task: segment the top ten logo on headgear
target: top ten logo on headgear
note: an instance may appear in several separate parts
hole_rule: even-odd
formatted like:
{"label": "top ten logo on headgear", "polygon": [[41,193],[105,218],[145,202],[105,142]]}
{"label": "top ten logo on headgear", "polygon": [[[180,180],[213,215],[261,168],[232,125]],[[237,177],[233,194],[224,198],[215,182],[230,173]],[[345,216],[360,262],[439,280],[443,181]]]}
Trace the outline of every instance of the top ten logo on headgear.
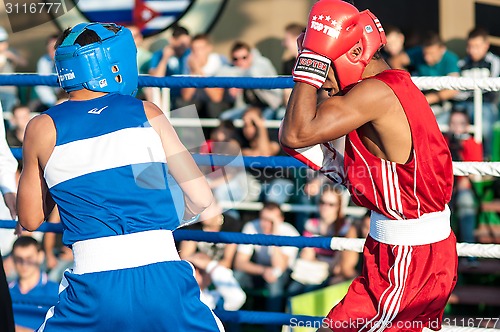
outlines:
{"label": "top ten logo on headgear", "polygon": [[321,14],[320,16],[315,15],[312,19],[310,28],[319,32],[320,31],[327,35],[336,39],[338,38],[342,29],[341,24],[334,19],[327,15],[326,16]]}

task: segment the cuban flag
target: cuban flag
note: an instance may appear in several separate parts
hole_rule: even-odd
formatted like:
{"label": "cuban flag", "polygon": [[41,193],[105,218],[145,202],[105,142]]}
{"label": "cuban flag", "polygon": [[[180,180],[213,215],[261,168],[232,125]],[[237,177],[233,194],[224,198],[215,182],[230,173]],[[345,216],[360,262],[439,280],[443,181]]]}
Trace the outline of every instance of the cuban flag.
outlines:
{"label": "cuban flag", "polygon": [[78,10],[90,21],[97,22],[113,22],[122,25],[136,25],[146,37],[155,34],[164,30],[180,19],[188,10],[196,0],[96,0],[82,0],[77,3]]}

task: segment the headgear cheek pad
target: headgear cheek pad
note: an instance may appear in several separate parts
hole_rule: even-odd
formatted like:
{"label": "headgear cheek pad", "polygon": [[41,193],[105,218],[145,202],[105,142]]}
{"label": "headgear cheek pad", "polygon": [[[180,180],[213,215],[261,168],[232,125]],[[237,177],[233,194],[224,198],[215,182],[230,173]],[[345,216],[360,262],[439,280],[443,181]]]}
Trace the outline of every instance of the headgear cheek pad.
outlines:
{"label": "headgear cheek pad", "polygon": [[[333,62],[334,69],[338,79],[340,88],[343,89],[348,86],[357,82],[362,79],[362,75],[367,65],[375,53],[386,44],[386,38],[384,30],[380,22],[369,10],[361,12],[359,23],[363,28],[363,34],[359,42],[354,45],[351,49]],[[359,54],[353,54],[352,50],[359,47],[360,51]]]}
{"label": "headgear cheek pad", "polygon": [[[68,92],[85,88],[89,90],[100,92],[114,92],[126,95],[134,95],[137,90],[138,78],[137,59],[136,61],[137,50],[131,32],[125,27],[104,23],[82,23],[75,26],[57,49],[55,55],[55,64],[61,88]],[[92,30],[98,35],[100,41],[82,46],[75,44],[75,40],[86,30]],[[106,28],[107,25],[119,29],[116,33]]]}

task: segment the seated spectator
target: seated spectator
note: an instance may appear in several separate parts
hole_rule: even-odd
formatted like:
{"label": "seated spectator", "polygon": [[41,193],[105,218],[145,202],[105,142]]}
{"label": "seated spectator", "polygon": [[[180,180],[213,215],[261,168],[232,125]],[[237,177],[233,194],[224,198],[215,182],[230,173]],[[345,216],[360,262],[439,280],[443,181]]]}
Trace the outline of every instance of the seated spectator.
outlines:
{"label": "seated spectator", "polygon": [[[418,76],[434,76],[432,77],[444,76],[459,77],[458,60],[458,56],[447,49],[444,43],[437,33],[430,31],[424,35],[422,46],[414,47],[396,57],[393,57],[393,61],[398,68],[412,66],[415,70],[412,74]],[[451,104],[445,102],[457,96],[457,90],[444,90],[436,91],[432,90],[423,92],[436,116],[438,123],[444,125],[448,123]]]}
{"label": "seated spectator", "polygon": [[295,65],[297,56],[298,56],[297,39],[301,33],[305,31],[306,27],[302,24],[298,23],[289,23],[285,28],[283,37],[282,44],[289,56],[286,60],[283,61],[283,65],[281,75],[291,75]]}
{"label": "seated spectator", "polygon": [[[360,274],[362,269],[362,265],[360,259],[362,260],[363,255],[354,251],[345,250],[340,253],[340,259],[339,263],[340,273],[341,278],[346,279],[352,279],[356,277]],[[348,230],[345,236],[347,238],[361,238],[366,239],[369,233],[370,227],[370,219],[371,211],[367,211],[365,215],[361,219],[352,221]]]}
{"label": "seated spectator", "polygon": [[[242,307],[246,300],[246,295],[234,277],[232,270],[212,260],[209,256],[202,252],[198,252],[186,258],[195,268],[195,276],[201,291],[200,298],[202,302],[212,309],[220,308],[225,310],[234,311],[238,310]],[[213,289],[208,288],[213,285]]]}
{"label": "seated spectator", "polygon": [[[17,275],[12,255],[12,251],[13,245],[18,238],[18,234],[17,236],[12,229],[0,228],[0,251],[2,255],[3,266],[7,279],[9,282],[16,279]],[[36,241],[40,243],[43,239],[44,233],[39,231],[31,232],[23,230],[20,235],[24,236],[33,237]],[[8,209],[4,206],[3,208],[0,208],[4,220],[8,220],[12,218],[10,213]]]}
{"label": "seated spectator", "polygon": [[[232,106],[232,102],[226,94],[224,88],[183,88],[181,91],[182,102],[177,106],[186,106],[191,104],[195,104],[200,117],[216,118],[225,110]],[[191,52],[187,60],[190,75],[207,77],[216,75],[219,71],[228,61],[220,55],[213,52],[213,46],[209,37],[206,33],[194,36],[191,43]]]}
{"label": "seated spectator", "polygon": [[[304,31],[306,27],[302,24],[296,23],[289,23],[285,28],[282,44],[285,50],[289,57],[284,60],[282,64],[282,68],[281,75],[292,75],[292,71],[294,68],[298,54],[297,41],[298,36]],[[283,90],[283,104],[286,105],[290,96],[292,89],[288,88]],[[280,119],[284,116],[278,114],[277,118]]]}
{"label": "seated spectator", "polygon": [[[152,53],[147,49],[143,45],[143,35],[140,28],[136,26],[128,26],[127,28],[130,30],[137,48],[137,60],[138,70],[139,74],[148,74],[149,72]],[[137,94],[137,98],[141,99],[145,99],[152,102],[151,88],[139,88]]]}
{"label": "seated spectator", "polygon": [[[236,274],[237,278],[244,289],[257,288],[264,287],[269,293],[266,299],[266,310],[272,312],[282,312],[284,309],[284,298],[286,286],[288,284],[290,272],[295,262],[297,256],[298,248],[292,247],[264,246],[250,244],[248,245],[239,245],[236,253],[235,266]],[[259,214],[259,219],[247,223],[243,228],[242,233],[247,234],[260,234],[293,236],[299,236],[299,234],[292,225],[284,221],[284,215],[279,205],[275,203],[270,202],[265,204]]]}
{"label": "seated spectator", "polygon": [[137,61],[139,74],[147,74],[149,70],[150,66],[150,62],[152,55],[150,51],[143,46],[143,35],[140,29],[136,26],[128,26],[127,28],[130,30],[137,48]]}
{"label": "seated spectator", "polygon": [[[14,73],[17,66],[27,66],[27,61],[22,57],[9,47],[8,35],[7,31],[2,27],[0,27],[0,74],[10,74]],[[17,92],[17,87],[13,86],[0,86],[0,100],[3,111],[6,113],[5,119],[10,119],[12,108],[18,103]]]}
{"label": "seated spectator", "polygon": [[189,73],[187,61],[190,51],[191,38],[187,29],[180,26],[175,26],[173,29],[172,35],[169,39],[169,43],[162,49],[153,54],[151,59],[149,73],[154,76],[161,77],[175,75],[181,75]]}
{"label": "seated spectator", "polygon": [[273,156],[278,154],[281,149],[277,141],[270,141],[268,129],[266,128],[264,119],[259,108],[255,107],[249,107],[242,116],[243,124],[242,132],[246,142],[242,149],[243,156]]}
{"label": "seated spectator", "polygon": [[[24,105],[16,105],[12,110],[12,116],[10,120],[10,124],[9,129],[6,130],[6,136],[7,144],[12,148],[21,148],[23,144],[25,130],[28,123],[34,115],[31,111],[29,107]],[[20,158],[19,159],[18,166],[18,170],[16,174],[16,178],[18,181],[23,165]]]}
{"label": "seated spectator", "polygon": [[[458,63],[460,70],[460,75],[464,77],[479,79],[480,78],[496,78],[500,77],[500,57],[490,52],[489,51],[490,44],[488,31],[482,28],[475,28],[469,32],[467,43],[467,56]],[[482,117],[483,140],[484,150],[484,156],[487,160],[491,156],[492,148],[492,143],[493,127],[498,118],[498,104],[499,91],[483,92]],[[475,119],[473,91],[463,91],[458,94],[456,98],[459,102],[456,107],[465,111],[473,124]]]}
{"label": "seated spectator", "polygon": [[406,67],[401,65],[396,59],[399,55],[403,54],[404,50],[405,36],[398,27],[389,25],[384,27],[387,41],[386,45],[382,48],[381,53],[386,62],[394,69],[406,69]]}
{"label": "seated spectator", "polygon": [[[269,131],[266,127],[260,109],[255,107],[249,107],[245,112],[243,116],[242,141],[242,154],[245,156],[274,156],[279,154],[281,150],[277,140],[270,140]],[[261,198],[267,202],[273,202],[280,204],[287,202],[293,194],[293,189],[294,185],[292,181],[287,178],[287,174],[281,169],[276,168],[274,169],[249,169],[249,172],[255,176],[262,183]]]}
{"label": "seated spectator", "polygon": [[[46,51],[47,53],[40,57],[37,63],[37,74],[42,75],[49,75],[56,74],[54,59],[55,53],[55,49],[54,47],[59,36],[59,34],[55,34],[48,37],[46,43]],[[39,106],[32,108],[37,112],[42,112],[55,105],[57,101],[57,94],[60,88],[47,86],[35,86],[35,91],[39,99]]]}
{"label": "seated spectator", "polygon": [[[237,246],[236,244],[215,243],[188,241],[182,241],[180,245],[179,254],[182,259],[187,259],[198,252],[205,254],[213,261],[218,263],[218,264],[230,269],[232,268]],[[200,222],[187,227],[187,229],[196,230],[202,230],[208,232],[240,232],[242,228],[238,219],[233,218],[230,214],[223,213],[221,207],[215,202],[200,215]]]}
{"label": "seated spectator", "polygon": [[34,115],[31,111],[29,107],[25,105],[16,105],[12,110],[12,117],[10,120],[10,127],[7,131],[6,136],[8,145],[11,147],[22,147],[23,143],[24,135],[25,130],[28,123]]}
{"label": "seated spectator", "polygon": [[[470,179],[468,176],[456,176],[453,188],[453,194],[451,204],[452,211],[455,213],[458,219],[459,231],[458,238],[459,242],[475,243],[474,231],[476,227],[477,215],[477,211],[476,200]],[[482,145],[476,142],[467,130],[470,123],[467,114],[455,110],[451,113],[449,125],[449,131],[446,136],[449,146],[453,161],[482,161]]]}
{"label": "seated spectator", "polygon": [[[257,200],[261,192],[261,187],[258,181],[246,171],[243,165],[235,168],[234,165],[223,169],[221,166],[204,166],[199,168],[204,172],[217,202],[230,202],[253,201]],[[240,144],[237,140],[237,133],[231,121],[222,121],[220,125],[213,130],[205,145],[201,147],[200,153],[209,153],[233,156],[241,155],[241,148]]]}
{"label": "seated spectator", "polygon": [[[264,118],[269,119],[275,118],[275,112],[282,104],[282,90],[278,89],[269,90],[265,89],[242,89],[232,88],[228,90],[230,96],[235,99],[235,107],[222,113],[220,117],[221,120],[229,120],[240,119],[248,106],[253,106],[261,109]],[[231,52],[232,66],[226,66],[220,70],[219,76],[256,77],[276,76],[277,73],[270,60],[262,56],[257,49],[251,49],[247,43],[238,41],[232,47]]]}
{"label": "seated spectator", "polygon": [[[301,178],[305,181],[302,183],[297,183],[296,189],[295,191],[297,196],[296,199],[300,204],[309,205],[317,205],[324,187],[331,186],[332,182],[323,173],[307,168],[304,175],[303,171],[299,171],[299,178]],[[310,217],[312,213],[304,211],[305,212],[297,212],[296,214],[295,227],[303,234],[305,223]],[[344,154],[345,140],[345,136],[333,141],[334,148],[341,154]],[[344,202],[346,207],[348,206],[349,200],[347,197]]]}
{"label": "seated spectator", "polygon": [[[40,268],[44,260],[44,254],[39,243],[34,238],[27,236],[20,236],[14,243],[12,250],[12,256],[14,261],[14,265],[18,276],[17,280],[11,282],[9,286],[13,304],[20,303],[36,304],[47,309],[56,304],[58,300],[58,284],[48,280],[47,276]],[[38,317],[18,311],[14,310],[14,316],[15,324],[21,328],[34,330],[40,326],[44,320],[44,315]]]}
{"label": "seated spectator", "polygon": [[[323,284],[327,284],[329,277],[340,275],[340,268],[339,264],[340,256],[337,252],[330,250],[318,248],[303,248],[300,253],[300,258],[296,263],[309,266],[314,266],[313,271],[296,266],[292,275],[294,281],[290,286],[289,290],[292,294],[296,294],[314,289]],[[304,228],[303,236],[310,237],[316,236],[333,237],[344,237],[348,232],[350,225],[342,212],[343,202],[342,197],[343,193],[338,189],[332,186],[325,186],[320,197],[319,206],[319,218],[313,218],[306,221]]]}
{"label": "seated spectator", "polygon": [[[187,75],[189,72],[187,61],[190,51],[191,38],[187,29],[180,26],[174,26],[171,36],[168,41],[169,43],[162,49],[154,53],[151,58],[150,63],[149,74],[153,76],[160,77],[179,75]],[[171,89],[171,102],[172,108],[176,108],[177,99],[180,98],[180,89]]]}

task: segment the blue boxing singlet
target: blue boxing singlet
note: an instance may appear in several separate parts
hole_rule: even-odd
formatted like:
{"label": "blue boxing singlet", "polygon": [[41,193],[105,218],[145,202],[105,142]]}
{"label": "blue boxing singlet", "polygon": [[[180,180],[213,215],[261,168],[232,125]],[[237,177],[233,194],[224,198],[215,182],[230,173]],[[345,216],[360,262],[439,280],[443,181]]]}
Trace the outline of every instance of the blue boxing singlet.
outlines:
{"label": "blue boxing singlet", "polygon": [[179,188],[168,172],[165,155],[159,135],[150,125],[146,117],[142,101],[132,97],[112,93],[88,101],[67,101],[48,110],[45,114],[51,117],[55,125],[57,135],[56,144],[43,173],[50,192],[57,205],[64,228],[63,242],[70,247],[74,242],[101,237],[126,234],[158,229],[175,230],[179,225],[183,210],[183,196]]}

